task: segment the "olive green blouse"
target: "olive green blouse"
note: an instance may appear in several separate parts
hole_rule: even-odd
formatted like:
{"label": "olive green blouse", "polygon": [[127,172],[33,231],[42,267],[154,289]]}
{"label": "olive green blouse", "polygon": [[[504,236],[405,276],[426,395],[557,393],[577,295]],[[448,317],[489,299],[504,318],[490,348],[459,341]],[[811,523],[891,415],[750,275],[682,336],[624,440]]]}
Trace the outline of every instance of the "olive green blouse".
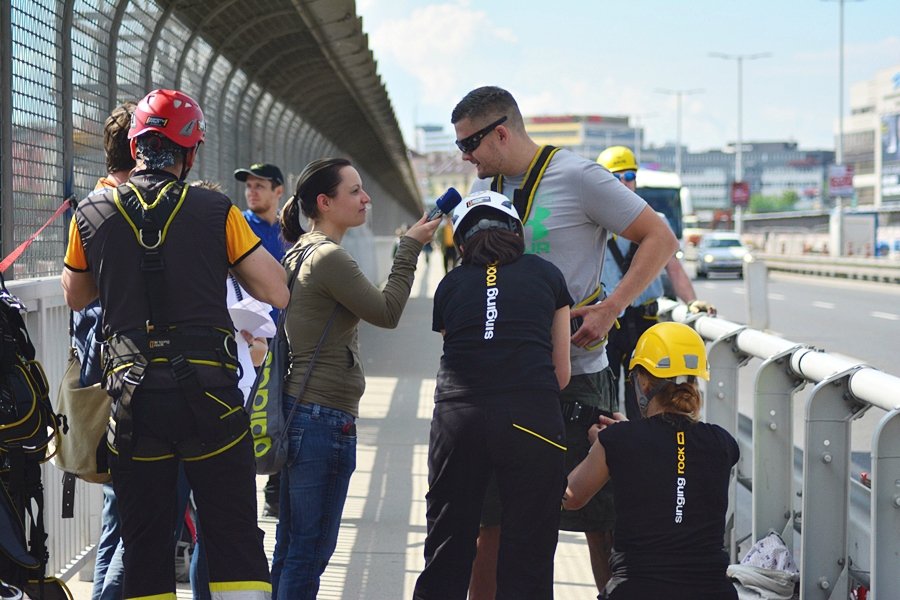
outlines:
{"label": "olive green blouse", "polygon": [[353,258],[344,248],[330,240],[322,232],[314,231],[302,236],[285,256],[286,274],[289,278],[303,249],[310,244],[328,241],[312,251],[300,268],[286,312],[285,328],[291,349],[291,365],[285,388],[287,394],[296,397],[307,367],[327,321],[335,307],[339,305],[334,321],[320,351],[301,400],[305,403],[314,403],[344,411],[358,417],[360,400],[365,388],[365,376],[359,355],[358,324],[361,319],[379,327],[392,328],[397,326],[410,293],[418,256],[423,244],[407,236],[401,238],[387,282],[381,290],[366,278]]}

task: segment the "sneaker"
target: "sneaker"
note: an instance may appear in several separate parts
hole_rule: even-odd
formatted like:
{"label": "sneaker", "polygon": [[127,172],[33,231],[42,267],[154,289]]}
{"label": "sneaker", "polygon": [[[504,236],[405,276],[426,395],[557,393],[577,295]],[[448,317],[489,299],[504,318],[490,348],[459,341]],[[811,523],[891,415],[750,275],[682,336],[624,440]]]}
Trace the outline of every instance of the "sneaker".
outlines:
{"label": "sneaker", "polygon": [[279,503],[273,503],[265,502],[262,514],[263,517],[267,517],[277,519],[279,518]]}

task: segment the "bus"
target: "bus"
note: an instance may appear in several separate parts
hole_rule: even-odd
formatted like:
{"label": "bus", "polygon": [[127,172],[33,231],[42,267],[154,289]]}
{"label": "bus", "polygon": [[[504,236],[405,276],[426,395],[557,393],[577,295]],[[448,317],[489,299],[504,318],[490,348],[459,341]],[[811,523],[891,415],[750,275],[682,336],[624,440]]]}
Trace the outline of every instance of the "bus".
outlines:
{"label": "bus", "polygon": [[679,175],[673,172],[657,171],[644,168],[637,171],[636,188],[636,193],[640,196],[656,211],[665,215],[677,238],[682,241],[684,225],[684,217],[693,213],[688,188],[683,188]]}

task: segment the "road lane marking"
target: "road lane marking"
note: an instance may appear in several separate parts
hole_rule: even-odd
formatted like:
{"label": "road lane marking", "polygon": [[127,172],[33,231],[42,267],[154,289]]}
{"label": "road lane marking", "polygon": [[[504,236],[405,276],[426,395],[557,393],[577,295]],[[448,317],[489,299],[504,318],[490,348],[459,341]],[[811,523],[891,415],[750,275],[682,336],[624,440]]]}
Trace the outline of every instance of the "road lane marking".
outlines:
{"label": "road lane marking", "polygon": [[777,293],[769,293],[767,297],[771,300],[785,300],[785,296],[783,294]]}
{"label": "road lane marking", "polygon": [[876,311],[870,312],[870,316],[877,318],[889,320],[894,321],[900,320],[900,315],[889,313]]}
{"label": "road lane marking", "polygon": [[836,305],[834,303],[821,301],[815,301],[811,304],[815,307],[825,309],[834,309]]}

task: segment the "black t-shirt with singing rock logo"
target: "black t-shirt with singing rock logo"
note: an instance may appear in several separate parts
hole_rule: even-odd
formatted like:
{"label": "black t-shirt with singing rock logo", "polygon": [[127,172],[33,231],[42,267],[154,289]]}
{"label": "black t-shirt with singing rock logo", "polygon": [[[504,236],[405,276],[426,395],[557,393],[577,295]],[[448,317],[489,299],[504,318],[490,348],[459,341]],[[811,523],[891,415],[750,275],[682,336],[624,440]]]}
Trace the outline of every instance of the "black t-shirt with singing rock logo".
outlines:
{"label": "black t-shirt with singing rock logo", "polygon": [[544,389],[559,391],[552,360],[551,328],[556,309],[573,304],[563,276],[557,267],[535,255],[524,255],[512,263],[499,266],[463,265],[449,272],[438,286],[434,298],[433,331],[445,331],[442,359],[437,376],[435,401],[479,394],[504,393],[517,390]]}
{"label": "black t-shirt with singing rock logo", "polygon": [[611,564],[614,574],[627,579],[653,580],[680,590],[713,590],[725,580],[725,570],[729,561],[724,549],[724,532],[730,474],[740,455],[736,440],[720,426],[706,423],[692,423],[685,417],[667,414],[614,425],[600,432],[599,439],[605,450],[614,492],[617,515],[613,558]]}

